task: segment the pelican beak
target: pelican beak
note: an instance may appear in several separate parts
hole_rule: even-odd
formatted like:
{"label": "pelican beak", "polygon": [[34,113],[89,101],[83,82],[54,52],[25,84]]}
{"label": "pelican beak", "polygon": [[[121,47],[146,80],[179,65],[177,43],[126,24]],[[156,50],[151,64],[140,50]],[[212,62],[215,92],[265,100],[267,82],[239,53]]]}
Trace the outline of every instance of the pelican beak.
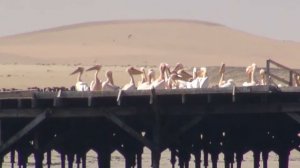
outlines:
{"label": "pelican beak", "polygon": [[86,71],[99,70],[101,69],[101,65],[96,65],[92,67],[86,70]]}
{"label": "pelican beak", "polygon": [[79,67],[69,75],[73,75],[83,71],[83,68],[81,67]]}
{"label": "pelican beak", "polygon": [[127,69],[127,72],[133,75],[139,75],[144,73],[144,72],[140,70],[133,67],[131,67]]}

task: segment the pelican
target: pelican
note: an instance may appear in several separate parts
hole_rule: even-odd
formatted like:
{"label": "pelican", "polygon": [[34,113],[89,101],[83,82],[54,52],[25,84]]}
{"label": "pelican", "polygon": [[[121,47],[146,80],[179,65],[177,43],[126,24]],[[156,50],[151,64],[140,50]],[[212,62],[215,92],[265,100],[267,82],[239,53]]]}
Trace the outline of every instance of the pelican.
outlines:
{"label": "pelican", "polygon": [[107,77],[106,82],[105,80],[102,84],[102,90],[105,91],[115,91],[119,89],[119,87],[115,85],[114,84],[113,80],[112,71],[108,70],[107,72],[106,70],[106,79]]}
{"label": "pelican", "polygon": [[244,84],[242,85],[247,87],[249,86],[253,86],[257,85],[257,84],[254,78],[255,68],[256,70],[256,65],[254,62],[253,64],[247,67],[246,70],[247,75],[248,73],[248,78],[251,80],[247,82],[242,83]]}
{"label": "pelican", "polygon": [[296,74],[293,75],[295,82],[295,86],[298,87],[300,86],[300,76]]}
{"label": "pelican", "polygon": [[233,87],[235,84],[233,80],[234,79],[228,79],[226,82],[224,79],[225,68],[225,64],[223,63],[222,62],[219,72],[221,75],[220,80],[218,85],[219,87],[220,88]]}
{"label": "pelican", "polygon": [[127,71],[130,77],[130,82],[123,87],[122,90],[136,90],[137,88],[136,83],[135,85],[135,81],[133,75],[139,75],[143,73],[143,72],[139,70],[134,68],[135,67],[130,67],[125,71]]}
{"label": "pelican", "polygon": [[[165,89],[167,85],[167,82],[165,80],[165,76],[166,64],[162,63],[160,65],[160,74],[158,78],[154,81],[151,84],[154,89]],[[153,77],[154,79],[154,74]]]}
{"label": "pelican", "polygon": [[82,67],[78,67],[75,71],[70,74],[71,75],[77,74],[78,72],[78,76],[77,81],[75,85],[75,90],[78,91],[88,91],[89,89],[89,87],[87,83],[82,81],[81,78],[82,74],[84,70],[84,68]]}
{"label": "pelican", "polygon": [[147,76],[148,76],[147,80],[146,81],[141,83],[137,88],[137,90],[148,90],[152,89],[152,81],[154,77],[155,72],[154,71],[153,69],[149,69],[148,72]]}
{"label": "pelican", "polygon": [[267,85],[266,74],[266,73],[264,69],[261,69],[259,73],[260,73],[261,78],[260,81],[260,85]]}
{"label": "pelican", "polygon": [[96,65],[86,70],[87,71],[89,71],[96,70],[95,74],[94,79],[90,84],[90,90],[93,91],[101,91],[102,89],[102,82],[98,77],[99,72],[102,66],[100,65]]}

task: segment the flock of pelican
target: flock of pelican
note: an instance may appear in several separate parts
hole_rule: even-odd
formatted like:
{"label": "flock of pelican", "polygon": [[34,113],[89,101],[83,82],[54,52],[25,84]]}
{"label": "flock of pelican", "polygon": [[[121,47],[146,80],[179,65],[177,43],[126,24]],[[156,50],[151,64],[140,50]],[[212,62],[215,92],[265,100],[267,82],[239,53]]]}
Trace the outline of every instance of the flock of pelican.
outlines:
{"label": "flock of pelican", "polygon": [[[86,70],[87,71],[95,71],[94,79],[90,84],[83,82],[81,78],[84,71],[85,71],[83,67],[79,67],[70,75],[78,74],[77,81],[75,85],[75,91],[115,91],[120,89],[125,90],[148,90],[153,88],[156,89],[178,89],[201,88],[207,88],[209,85],[209,78],[207,74],[207,68],[205,67],[198,68],[194,67],[191,75],[186,71],[181,63],[177,63],[175,67],[171,68],[167,63],[161,63],[159,67],[159,75],[156,79],[154,70],[150,68],[148,71],[143,67],[139,69],[134,67],[130,67],[126,70],[129,75],[130,79],[129,83],[128,83],[122,87],[117,86],[114,84],[112,71],[108,70],[105,74],[106,80],[102,82],[99,78],[99,73],[102,67],[101,65],[96,65]],[[256,64],[254,63],[246,68],[246,73],[248,76],[248,80],[241,85],[247,87],[247,86],[266,85],[266,73],[262,68],[259,73],[260,73],[261,78],[259,81],[255,79]],[[232,87],[236,85],[233,79],[225,80],[225,65],[226,64],[222,63],[219,71],[220,75],[220,80],[218,84],[219,89],[220,88]],[[139,75],[141,76],[140,82],[136,83],[134,76]],[[299,84],[300,87],[300,81]]]}

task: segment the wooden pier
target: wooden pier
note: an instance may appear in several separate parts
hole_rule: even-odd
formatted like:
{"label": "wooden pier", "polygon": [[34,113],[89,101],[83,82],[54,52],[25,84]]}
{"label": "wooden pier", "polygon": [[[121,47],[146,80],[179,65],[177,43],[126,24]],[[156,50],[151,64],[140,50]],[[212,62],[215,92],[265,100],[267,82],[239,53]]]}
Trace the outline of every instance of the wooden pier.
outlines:
{"label": "wooden pier", "polygon": [[[8,92],[0,92],[0,160],[6,154],[11,153],[12,166],[15,161],[15,152],[18,152],[18,166],[26,168],[28,156],[33,154],[35,159],[35,167],[39,168],[43,167],[43,161],[47,163],[47,167],[51,167],[51,150],[57,150],[61,156],[62,168],[65,168],[65,160],[68,160],[68,168],[72,168],[74,161],[82,168],[87,167],[86,160],[86,152],[92,149],[98,154],[98,164],[100,168],[110,168],[111,153],[116,150],[120,152],[126,160],[125,167],[129,168],[133,167],[142,168],[142,158],[143,148],[147,146],[151,151],[152,167],[159,168],[161,152],[168,148],[171,152],[170,160],[173,168],[178,164],[180,168],[188,168],[191,155],[195,156],[195,168],[206,167],[210,164],[212,168],[217,168],[218,157],[221,152],[225,155],[224,168],[232,168],[235,163],[237,168],[242,168],[243,155],[248,151],[252,151],[254,155],[254,168],[258,168],[261,154],[263,162],[262,168],[268,168],[268,152],[273,151],[279,155],[279,168],[288,168],[289,154],[292,149],[299,150],[300,140],[298,134],[300,130],[300,88],[292,87],[279,88],[272,86],[257,86],[253,87],[215,88],[200,89],[172,90],[127,91],[111,92],[79,92],[69,91],[47,92],[24,91]],[[211,164],[208,158],[209,153],[211,157]]]}

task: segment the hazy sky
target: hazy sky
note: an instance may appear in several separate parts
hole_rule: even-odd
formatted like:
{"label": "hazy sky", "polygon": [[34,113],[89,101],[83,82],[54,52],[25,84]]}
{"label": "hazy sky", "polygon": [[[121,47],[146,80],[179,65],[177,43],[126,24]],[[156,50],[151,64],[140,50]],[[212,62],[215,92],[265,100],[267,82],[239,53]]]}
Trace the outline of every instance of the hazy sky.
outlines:
{"label": "hazy sky", "polygon": [[214,22],[222,24],[232,28],[255,34],[278,39],[300,41],[300,0],[0,0],[0,36],[8,35],[37,30],[65,25],[84,22],[97,21],[139,19],[180,19],[201,20]]}

